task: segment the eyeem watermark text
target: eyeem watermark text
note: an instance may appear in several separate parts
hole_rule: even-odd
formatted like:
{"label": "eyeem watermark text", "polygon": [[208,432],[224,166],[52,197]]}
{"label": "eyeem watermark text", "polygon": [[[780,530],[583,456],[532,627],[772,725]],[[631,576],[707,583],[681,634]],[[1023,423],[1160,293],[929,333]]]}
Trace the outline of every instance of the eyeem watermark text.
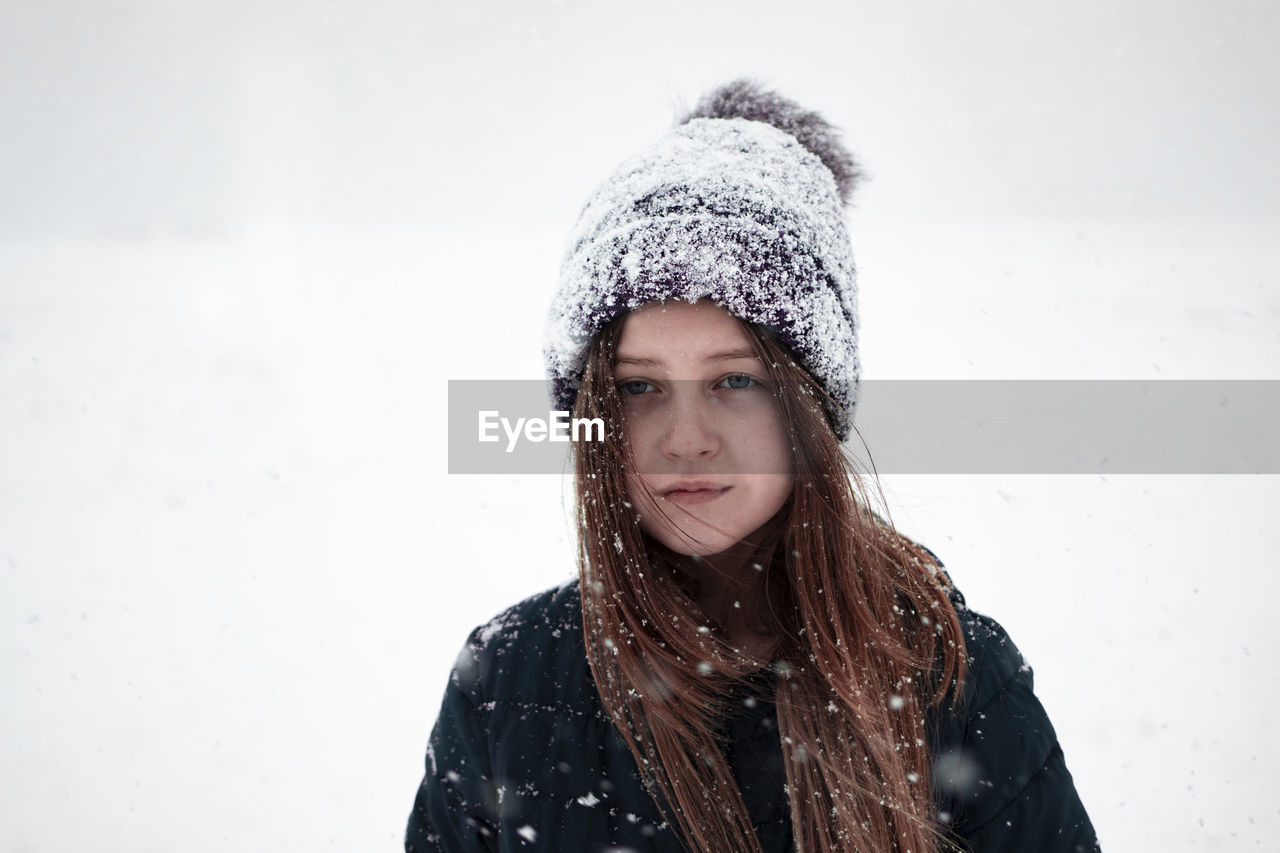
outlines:
{"label": "eyeem watermark text", "polygon": [[[881,474],[975,475],[990,474],[1070,475],[1280,475],[1280,380],[863,380],[856,418],[858,435],[848,443],[848,451]],[[552,411],[547,383],[540,380],[450,380],[448,384],[448,472],[460,475],[564,475],[572,470],[570,449],[578,439],[598,447],[620,438],[624,425],[584,419],[575,424],[567,411]],[[780,473],[759,469],[754,458],[737,457],[735,473]]]}
{"label": "eyeem watermark text", "polygon": [[555,442],[604,441],[604,421],[600,418],[570,418],[570,412],[561,410],[550,412],[548,421],[541,418],[516,418],[514,423],[494,410],[483,410],[478,413],[478,441],[488,443],[500,441],[499,428],[507,437],[506,453],[512,453],[522,436],[527,441],[537,443],[545,441]]}

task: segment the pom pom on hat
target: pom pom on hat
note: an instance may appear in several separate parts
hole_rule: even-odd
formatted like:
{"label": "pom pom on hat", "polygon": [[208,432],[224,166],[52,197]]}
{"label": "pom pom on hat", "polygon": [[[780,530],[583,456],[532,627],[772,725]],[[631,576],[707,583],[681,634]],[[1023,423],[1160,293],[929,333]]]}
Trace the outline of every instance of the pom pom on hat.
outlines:
{"label": "pom pom on hat", "polygon": [[679,123],[683,124],[697,118],[731,119],[738,118],[766,123],[793,136],[809,151],[818,157],[833,175],[842,201],[848,205],[853,192],[863,175],[851,154],[838,139],[837,130],[818,113],[808,110],[774,92],[764,90],[757,82],[744,78],[727,84],[705,96]]}
{"label": "pom pom on hat", "polygon": [[592,338],[614,317],[660,300],[713,301],[741,319],[770,327],[829,394],[831,426],[842,440],[849,434],[857,398],[858,361],[855,274],[843,205],[859,174],[851,156],[836,141],[833,129],[820,116],[746,81],[736,81],[708,95],[685,121],[647,150],[624,162],[590,197],[574,229],[548,319],[545,353],[555,407],[570,410],[579,388],[585,354]]}

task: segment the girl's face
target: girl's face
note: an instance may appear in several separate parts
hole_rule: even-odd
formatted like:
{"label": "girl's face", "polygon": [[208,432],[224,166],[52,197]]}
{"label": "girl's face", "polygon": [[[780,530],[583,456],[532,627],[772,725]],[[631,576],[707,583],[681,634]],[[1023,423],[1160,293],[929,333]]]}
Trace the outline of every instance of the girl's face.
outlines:
{"label": "girl's face", "polygon": [[626,415],[637,470],[626,472],[628,491],[640,514],[640,528],[676,553],[703,556],[723,552],[761,527],[776,514],[791,494],[795,470],[790,445],[765,367],[738,321],[716,304],[674,301],[649,305],[626,316],[616,352],[615,377]]}

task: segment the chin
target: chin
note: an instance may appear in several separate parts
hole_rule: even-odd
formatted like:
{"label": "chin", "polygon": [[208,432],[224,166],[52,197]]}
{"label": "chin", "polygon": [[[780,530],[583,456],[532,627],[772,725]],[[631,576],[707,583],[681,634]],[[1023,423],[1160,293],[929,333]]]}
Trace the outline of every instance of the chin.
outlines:
{"label": "chin", "polygon": [[648,531],[650,535],[672,552],[686,556],[699,557],[713,556],[729,550],[740,543],[740,539],[733,538],[717,531],[702,530],[698,531],[684,531],[684,536],[679,532],[663,531]]}
{"label": "chin", "polygon": [[668,546],[673,552],[686,556],[697,557],[707,557],[722,553],[730,548],[732,544],[705,544],[700,542],[690,543],[682,540],[677,548]]}

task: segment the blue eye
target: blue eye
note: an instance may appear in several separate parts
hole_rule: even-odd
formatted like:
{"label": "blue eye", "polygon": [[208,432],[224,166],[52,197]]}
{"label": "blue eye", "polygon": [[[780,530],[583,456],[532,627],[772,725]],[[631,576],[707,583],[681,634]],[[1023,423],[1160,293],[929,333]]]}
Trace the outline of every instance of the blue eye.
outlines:
{"label": "blue eye", "polygon": [[735,390],[744,390],[756,384],[759,384],[757,380],[750,376],[745,374],[735,374],[724,378],[719,384],[723,387]]}
{"label": "blue eye", "polygon": [[618,388],[619,393],[624,396],[638,396],[644,394],[653,387],[649,382],[642,380],[632,380],[619,383]]}

